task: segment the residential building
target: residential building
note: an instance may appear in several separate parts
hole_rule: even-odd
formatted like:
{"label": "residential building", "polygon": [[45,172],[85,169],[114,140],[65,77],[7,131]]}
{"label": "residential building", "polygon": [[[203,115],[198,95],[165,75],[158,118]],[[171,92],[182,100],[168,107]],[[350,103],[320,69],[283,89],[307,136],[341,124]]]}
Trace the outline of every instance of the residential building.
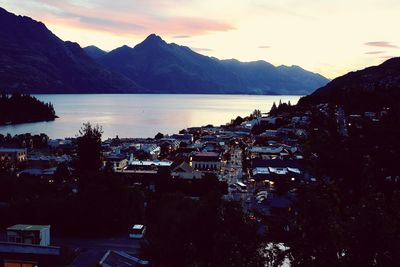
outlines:
{"label": "residential building", "polygon": [[200,179],[203,177],[203,173],[199,171],[194,170],[192,167],[190,167],[188,163],[184,162],[174,168],[171,172],[171,176],[176,179]]}
{"label": "residential building", "polygon": [[44,246],[50,246],[50,225],[34,225],[18,224],[7,228],[7,241],[10,242],[15,243],[34,244]]}
{"label": "residential building", "polygon": [[27,151],[26,149],[14,148],[0,148],[0,161],[3,161],[15,163],[22,162],[27,160]]}
{"label": "residential building", "polygon": [[213,152],[194,152],[190,157],[190,159],[189,166],[193,167],[195,171],[196,170],[207,172],[219,172],[221,167],[221,158],[220,154]]}
{"label": "residential building", "polygon": [[44,267],[65,266],[61,262],[62,258],[60,256],[61,252],[60,247],[36,245],[19,243],[4,242],[0,242],[0,267]]}

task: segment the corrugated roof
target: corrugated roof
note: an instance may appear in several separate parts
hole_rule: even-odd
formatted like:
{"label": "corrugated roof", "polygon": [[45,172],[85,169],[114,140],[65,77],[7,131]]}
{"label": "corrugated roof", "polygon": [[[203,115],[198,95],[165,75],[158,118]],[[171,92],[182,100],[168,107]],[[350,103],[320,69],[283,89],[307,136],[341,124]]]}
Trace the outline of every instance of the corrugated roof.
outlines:
{"label": "corrugated roof", "polygon": [[43,229],[50,228],[50,225],[33,225],[21,224],[17,224],[12,226],[11,226],[6,229],[8,230],[25,231],[39,231]]}

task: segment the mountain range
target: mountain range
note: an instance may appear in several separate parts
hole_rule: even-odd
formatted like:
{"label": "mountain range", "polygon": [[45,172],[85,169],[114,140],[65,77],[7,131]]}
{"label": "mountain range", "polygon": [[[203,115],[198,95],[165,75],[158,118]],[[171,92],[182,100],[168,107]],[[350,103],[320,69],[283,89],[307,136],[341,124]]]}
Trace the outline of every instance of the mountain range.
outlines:
{"label": "mountain range", "polygon": [[341,105],[348,111],[376,111],[386,107],[399,109],[400,97],[400,57],[389,59],[377,66],[370,67],[344,75],[333,80],[325,86],[321,87],[310,95],[300,99],[299,104],[308,104],[331,103]]}
{"label": "mountain range", "polygon": [[241,62],[233,59],[229,60],[221,60],[199,54],[187,47],[172,43],[168,44],[158,36],[154,34],[149,35],[143,42],[133,47],[123,46],[108,52],[102,50],[94,46],[82,48],[76,43],[62,40],[55,35],[42,23],[25,16],[17,16],[0,8],[0,77],[0,90],[10,92],[33,93],[171,93],[244,94],[290,94],[305,95],[326,84],[329,80],[318,74],[307,71],[297,66],[280,66],[276,67],[266,61]]}

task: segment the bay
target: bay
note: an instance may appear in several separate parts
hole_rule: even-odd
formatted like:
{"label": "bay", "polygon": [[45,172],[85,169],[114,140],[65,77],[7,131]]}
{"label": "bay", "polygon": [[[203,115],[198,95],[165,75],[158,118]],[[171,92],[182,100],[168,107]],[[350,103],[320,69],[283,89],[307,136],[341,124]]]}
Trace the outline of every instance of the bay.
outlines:
{"label": "bay", "polygon": [[30,133],[34,134],[45,133],[52,139],[76,136],[83,123],[88,122],[102,126],[104,132],[103,138],[116,137],[153,137],[159,132],[166,134],[176,133],[180,130],[188,127],[203,126],[208,124],[219,125],[224,124],[239,116],[248,116],[255,108],[268,113],[274,101],[277,105],[279,101],[286,102],[290,101],[292,105],[297,103],[301,96],[235,95],[158,94],[62,94],[52,95],[34,95],[39,99],[45,102],[52,102],[59,117],[55,121],[30,123],[14,125],[0,126],[0,134],[13,134]]}

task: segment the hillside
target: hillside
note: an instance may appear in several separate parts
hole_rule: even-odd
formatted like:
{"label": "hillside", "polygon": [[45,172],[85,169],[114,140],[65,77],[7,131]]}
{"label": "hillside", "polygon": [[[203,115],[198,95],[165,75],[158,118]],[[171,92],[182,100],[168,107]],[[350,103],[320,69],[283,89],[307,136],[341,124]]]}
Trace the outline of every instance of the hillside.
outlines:
{"label": "hillside", "polygon": [[304,104],[333,103],[343,105],[345,109],[355,111],[374,110],[378,110],[384,107],[397,107],[400,100],[400,58],[393,58],[386,61],[380,65],[349,73],[333,80],[325,86],[320,88],[310,95],[301,99],[299,103]]}
{"label": "hillside", "polygon": [[17,16],[8,12],[0,7],[0,88],[9,92],[38,93],[84,93],[133,92],[136,88],[135,83],[120,75],[110,72],[90,58],[77,43],[63,41],[46,28],[44,24],[31,19],[30,17]]}

